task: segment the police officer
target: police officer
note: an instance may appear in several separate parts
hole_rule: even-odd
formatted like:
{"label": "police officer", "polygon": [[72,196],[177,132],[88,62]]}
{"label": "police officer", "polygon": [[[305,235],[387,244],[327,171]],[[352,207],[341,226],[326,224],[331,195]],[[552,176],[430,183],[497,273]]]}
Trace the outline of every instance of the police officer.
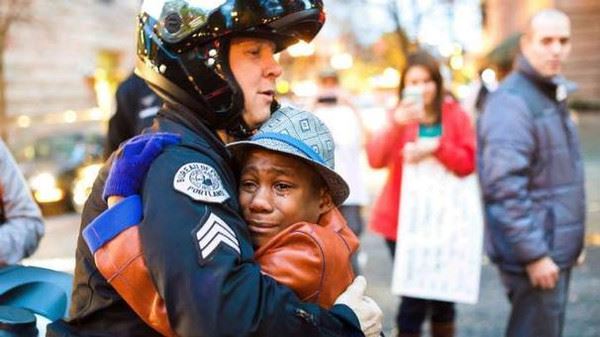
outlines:
{"label": "police officer", "polygon": [[142,78],[132,72],[125,81],[120,84],[116,93],[116,110],[109,122],[107,140],[105,148],[105,158],[109,157],[111,153],[117,149],[120,143],[138,134],[145,128],[150,127],[162,103],[160,99],[148,86]]}
{"label": "police officer", "polygon": [[[266,120],[277,105],[274,99],[275,80],[282,72],[273,54],[300,40],[311,41],[324,23],[322,0],[219,0],[206,2],[177,0],[161,1],[155,0],[144,3],[139,19],[137,72],[165,102],[155,121],[154,131],[169,132],[181,135],[181,143],[168,147],[151,165],[142,187],[144,217],[140,225],[140,236],[145,262],[168,313],[170,325],[178,336],[375,336],[381,331],[382,312],[371,299],[364,296],[364,279],[357,279],[329,311],[301,301],[291,291],[260,272],[259,266],[253,261],[253,251],[246,225],[241,218],[236,193],[236,181],[229,156],[219,135],[227,134],[236,138],[248,136]],[[143,323],[97,270],[92,254],[80,235],[77,248],[74,286],[69,320],[54,322],[48,329],[48,336],[155,336],[159,334]],[[82,229],[107,207],[101,194],[122,195],[118,169],[110,173],[106,188],[107,166],[97,180],[82,215]],[[132,284],[132,291],[145,292]],[[121,169],[135,169],[135,163],[130,166]]]}

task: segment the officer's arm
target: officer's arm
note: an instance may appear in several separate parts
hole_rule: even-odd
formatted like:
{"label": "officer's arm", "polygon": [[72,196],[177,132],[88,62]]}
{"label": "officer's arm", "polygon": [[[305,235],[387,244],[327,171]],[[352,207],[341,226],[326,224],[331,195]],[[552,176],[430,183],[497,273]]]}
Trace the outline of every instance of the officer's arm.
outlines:
{"label": "officer's arm", "polygon": [[[143,192],[144,218],[140,232],[145,258],[159,293],[165,301],[171,326],[181,336],[362,336],[356,316],[345,306],[337,305],[329,312],[313,304],[301,303],[291,290],[278,284],[271,278],[261,274],[259,267],[253,260],[253,251],[245,225],[235,209],[237,201],[230,199],[237,197],[232,185],[221,178],[217,181],[211,172],[222,173],[213,162],[200,158],[190,162],[201,162],[202,166],[185,166],[189,161],[183,162],[176,159],[187,156],[174,156],[166,153],[155,161],[147,176]],[[211,181],[206,184],[222,184],[223,188],[211,190],[199,180],[203,176]],[[206,201],[211,198],[215,201],[223,197],[222,192],[226,192],[230,198],[224,203]],[[174,186],[177,173],[181,179],[176,191]],[[166,151],[184,151],[180,148]]]}

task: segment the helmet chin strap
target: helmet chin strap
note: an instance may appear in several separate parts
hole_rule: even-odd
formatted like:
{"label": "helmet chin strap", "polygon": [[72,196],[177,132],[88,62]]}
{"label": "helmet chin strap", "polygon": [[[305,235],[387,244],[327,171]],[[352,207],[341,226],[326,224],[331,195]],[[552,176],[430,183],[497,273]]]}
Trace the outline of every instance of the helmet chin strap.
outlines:
{"label": "helmet chin strap", "polygon": [[256,131],[258,129],[253,129],[249,128],[243,120],[241,117],[240,120],[236,125],[235,127],[227,128],[227,134],[231,136],[236,140],[242,140],[250,138]]}
{"label": "helmet chin strap", "polygon": [[[250,128],[244,120],[243,117],[243,113],[240,113],[238,118],[236,122],[232,123],[232,125],[226,129],[228,135],[233,137],[237,140],[244,140],[249,138],[254,135],[260,126],[255,128]],[[280,108],[280,104],[275,99],[271,104],[270,111],[271,115]]]}

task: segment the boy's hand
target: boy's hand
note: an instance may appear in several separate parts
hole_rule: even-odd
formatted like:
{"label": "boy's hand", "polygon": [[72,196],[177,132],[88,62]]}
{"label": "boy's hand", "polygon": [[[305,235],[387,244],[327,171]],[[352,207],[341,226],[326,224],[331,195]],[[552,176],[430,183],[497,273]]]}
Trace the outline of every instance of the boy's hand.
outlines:
{"label": "boy's hand", "polygon": [[103,192],[103,197],[106,201],[109,196],[117,196],[127,197],[139,192],[144,178],[152,162],[163,150],[166,146],[181,143],[181,136],[176,134],[175,133],[151,133],[139,135],[129,140],[120,147],[111,167]]}

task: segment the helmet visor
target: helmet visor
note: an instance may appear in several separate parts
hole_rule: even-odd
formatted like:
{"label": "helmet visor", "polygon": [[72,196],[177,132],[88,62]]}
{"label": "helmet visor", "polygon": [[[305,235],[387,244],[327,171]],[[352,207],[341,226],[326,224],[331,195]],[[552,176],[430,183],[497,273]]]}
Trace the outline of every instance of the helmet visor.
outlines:
{"label": "helmet visor", "polygon": [[159,24],[158,30],[163,40],[170,43],[176,43],[191,35],[197,29],[207,24],[210,15],[219,9],[219,7],[226,3],[227,0],[145,0],[142,6],[141,11],[156,20]]}
{"label": "helmet visor", "polygon": [[[261,27],[268,27],[273,33],[290,35],[302,39],[312,39],[324,21],[322,0],[195,0],[145,0],[141,10],[158,22],[157,32],[165,42],[175,44],[184,40],[193,35],[193,39],[200,42],[215,38],[232,33],[241,33]],[[289,19],[297,17],[304,21],[314,21],[318,27],[311,35],[304,32],[295,32],[296,20]]]}

